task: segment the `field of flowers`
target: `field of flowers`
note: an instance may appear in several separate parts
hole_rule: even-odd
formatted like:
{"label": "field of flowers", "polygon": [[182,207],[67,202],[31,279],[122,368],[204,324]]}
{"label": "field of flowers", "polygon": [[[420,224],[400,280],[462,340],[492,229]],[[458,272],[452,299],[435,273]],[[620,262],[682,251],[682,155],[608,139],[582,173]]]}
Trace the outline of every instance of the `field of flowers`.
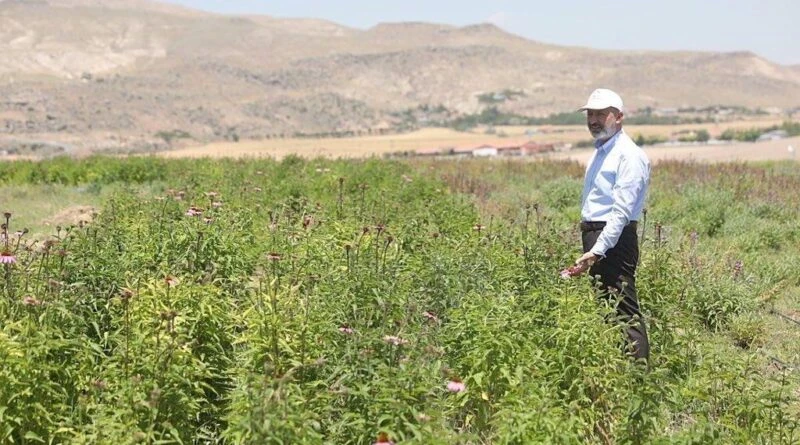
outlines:
{"label": "field of flowers", "polygon": [[[504,444],[661,443],[800,444],[797,364],[800,354],[790,326],[779,341],[773,334],[784,318],[799,319],[800,169],[791,164],[751,165],[657,164],[646,221],[641,221],[642,255],[637,284],[651,339],[650,369],[636,365],[622,354],[620,328],[603,321],[612,308],[598,303],[589,277],[564,280],[558,273],[579,255],[577,222],[582,168],[574,163],[452,161],[401,163],[373,160],[352,161],[304,160],[291,156],[279,162],[264,160],[65,159],[0,164],[0,211],[4,211],[0,264],[0,443]],[[96,188],[122,184],[90,222],[35,235],[16,224],[25,209],[4,208],[2,188],[25,183]]]}

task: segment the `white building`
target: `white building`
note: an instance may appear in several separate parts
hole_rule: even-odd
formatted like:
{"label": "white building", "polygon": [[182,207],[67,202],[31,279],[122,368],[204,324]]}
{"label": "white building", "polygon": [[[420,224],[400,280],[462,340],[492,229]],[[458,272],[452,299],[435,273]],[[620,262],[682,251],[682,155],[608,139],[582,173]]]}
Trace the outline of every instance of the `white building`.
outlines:
{"label": "white building", "polygon": [[489,145],[482,145],[472,150],[472,155],[475,157],[490,157],[498,155],[498,150],[496,147]]}

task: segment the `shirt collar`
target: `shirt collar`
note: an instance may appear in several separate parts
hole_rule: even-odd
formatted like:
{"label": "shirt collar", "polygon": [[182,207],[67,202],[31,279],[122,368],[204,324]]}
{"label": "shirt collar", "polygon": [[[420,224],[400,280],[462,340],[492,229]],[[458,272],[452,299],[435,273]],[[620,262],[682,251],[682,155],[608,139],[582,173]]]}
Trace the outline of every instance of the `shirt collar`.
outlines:
{"label": "shirt collar", "polygon": [[604,152],[608,152],[613,145],[614,145],[616,141],[623,132],[623,130],[621,129],[610,138],[604,143],[602,144],[596,141],[595,144],[595,148]]}

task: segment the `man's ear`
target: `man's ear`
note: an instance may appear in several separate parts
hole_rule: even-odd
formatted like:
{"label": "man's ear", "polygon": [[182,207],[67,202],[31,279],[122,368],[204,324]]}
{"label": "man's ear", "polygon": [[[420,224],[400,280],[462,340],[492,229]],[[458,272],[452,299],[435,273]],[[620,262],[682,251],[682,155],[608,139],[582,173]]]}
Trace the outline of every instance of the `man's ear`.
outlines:
{"label": "man's ear", "polygon": [[616,118],[616,123],[618,124],[622,123],[622,122],[624,118],[624,113],[620,111],[620,112],[617,113]]}

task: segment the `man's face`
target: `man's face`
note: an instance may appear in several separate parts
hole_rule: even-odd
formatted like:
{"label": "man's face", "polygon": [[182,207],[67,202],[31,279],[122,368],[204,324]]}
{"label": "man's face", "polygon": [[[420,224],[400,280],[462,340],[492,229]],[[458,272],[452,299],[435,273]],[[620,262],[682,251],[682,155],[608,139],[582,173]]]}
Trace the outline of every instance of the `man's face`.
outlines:
{"label": "man's face", "polygon": [[601,110],[587,110],[587,125],[593,137],[597,140],[606,140],[615,134],[618,129],[618,120],[621,121],[622,113],[611,107]]}

